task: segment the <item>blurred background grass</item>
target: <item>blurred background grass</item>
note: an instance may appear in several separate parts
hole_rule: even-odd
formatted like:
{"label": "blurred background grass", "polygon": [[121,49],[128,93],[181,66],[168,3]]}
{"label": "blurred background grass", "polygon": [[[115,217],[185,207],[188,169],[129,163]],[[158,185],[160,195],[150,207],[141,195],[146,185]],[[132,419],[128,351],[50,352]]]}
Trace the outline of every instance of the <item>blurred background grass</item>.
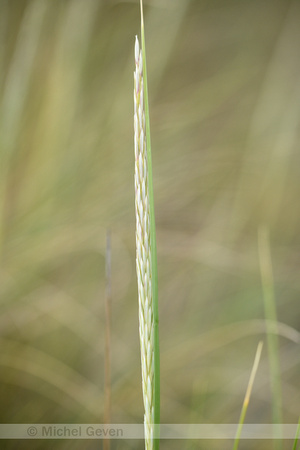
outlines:
{"label": "blurred background grass", "polygon": [[[300,360],[299,355],[299,246],[300,211],[299,207],[300,7],[298,0],[256,0],[249,2],[234,0],[145,0],[145,14],[158,252],[161,358],[161,423],[237,423],[257,344],[266,334],[257,237],[259,226],[269,227],[277,312],[282,386],[282,416],[285,423],[298,423],[300,398],[299,389]],[[0,179],[1,291],[0,339],[1,423],[102,423],[104,414],[105,254],[105,231],[111,228],[112,250],[112,423],[134,423],[143,421],[135,259],[133,104],[134,36],[141,30],[138,1],[70,0],[0,1],[0,148],[1,156]],[[272,402],[267,348],[265,344],[245,422],[272,422]],[[164,442],[161,449],[231,448],[232,442]],[[53,448],[53,441],[3,442],[3,448]],[[102,448],[100,441],[55,441],[55,448]],[[142,441],[113,441],[112,449],[143,448]],[[239,448],[273,448],[272,442],[244,442]],[[292,442],[286,442],[283,448],[292,448]]]}

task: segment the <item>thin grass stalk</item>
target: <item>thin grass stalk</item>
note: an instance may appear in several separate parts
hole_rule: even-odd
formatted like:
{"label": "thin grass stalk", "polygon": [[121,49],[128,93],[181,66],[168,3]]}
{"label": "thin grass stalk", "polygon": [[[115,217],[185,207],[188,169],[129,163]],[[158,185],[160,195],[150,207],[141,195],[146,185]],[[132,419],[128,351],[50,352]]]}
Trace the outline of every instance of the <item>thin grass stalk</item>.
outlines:
{"label": "thin grass stalk", "polygon": [[135,154],[136,227],[137,271],[139,298],[140,339],[141,345],[143,393],[145,412],[145,439],[146,449],[159,450],[160,397],[160,367],[158,321],[157,259],[156,254],[156,243],[152,170],[152,165],[150,131],[150,122],[147,81],[146,53],[143,10],[143,0],[140,0],[141,12],[141,49],[137,37],[135,44],[135,62],[136,66],[134,76],[134,110]]}
{"label": "thin grass stalk", "polygon": [[293,449],[291,450],[297,450],[297,445],[300,433],[300,419],[299,417],[298,424],[295,437],[294,443],[293,445]]}
{"label": "thin grass stalk", "polygon": [[273,423],[277,425],[274,428],[276,436],[276,441],[275,446],[278,450],[282,448],[282,444],[281,440],[282,436],[282,432],[280,425],[282,422],[282,396],[281,389],[280,368],[278,342],[278,334],[276,306],[274,290],[274,286],[272,262],[271,255],[269,237],[269,231],[267,227],[263,226],[258,231],[258,247],[260,268],[263,292],[264,307],[265,313],[267,336],[268,351],[270,368],[270,376],[272,399],[272,413]]}
{"label": "thin grass stalk", "polygon": [[153,450],[154,398],[154,322],[152,288],[152,268],[151,245],[150,218],[149,192],[148,173],[148,160],[146,146],[146,134],[144,100],[143,62],[142,53],[140,49],[138,38],[136,36],[135,45],[135,62],[136,66],[134,74],[134,137],[135,159],[135,196],[136,218],[136,266],[138,285],[139,311],[139,327],[141,354],[142,376],[142,382],[144,406],[145,446],[146,450]]}
{"label": "thin grass stalk", "polygon": [[240,438],[248,407],[253,386],[258,367],[261,355],[263,345],[263,341],[260,341],[257,348],[255,357],[248,384],[246,392],[244,399],[237,430],[233,447],[233,450],[237,450]]}
{"label": "thin grass stalk", "polygon": [[156,243],[153,185],[152,176],[152,165],[150,131],[150,122],[148,98],[146,58],[143,12],[143,5],[141,0],[140,4],[141,12],[141,49],[137,37],[135,45],[135,56],[136,68],[134,78],[134,102],[135,156],[136,223],[137,271],[139,298],[140,337],[141,347],[143,393],[145,412],[145,437],[146,449],[159,449],[160,398],[160,363],[158,321],[158,300]]}
{"label": "thin grass stalk", "polygon": [[155,450],[159,450],[159,440],[160,408],[160,361],[159,338],[159,325],[158,302],[157,252],[156,245],[156,233],[154,207],[153,179],[152,172],[152,159],[151,150],[150,127],[150,120],[148,96],[147,71],[146,58],[145,33],[144,30],[143,5],[142,0],[140,0],[141,18],[141,37],[142,45],[143,67],[144,89],[145,118],[146,132],[146,141],[148,165],[149,204],[150,208],[150,228],[151,250],[152,265],[151,269],[152,273],[152,286],[153,304],[154,326],[154,423],[156,426],[156,438],[154,444]]}
{"label": "thin grass stalk", "polygon": [[[110,231],[107,229],[106,238],[105,276],[106,280],[105,299],[105,376],[104,391],[105,395],[104,410],[104,423],[107,425],[111,423],[111,242]],[[110,439],[104,439],[103,444],[103,450],[110,450]]]}

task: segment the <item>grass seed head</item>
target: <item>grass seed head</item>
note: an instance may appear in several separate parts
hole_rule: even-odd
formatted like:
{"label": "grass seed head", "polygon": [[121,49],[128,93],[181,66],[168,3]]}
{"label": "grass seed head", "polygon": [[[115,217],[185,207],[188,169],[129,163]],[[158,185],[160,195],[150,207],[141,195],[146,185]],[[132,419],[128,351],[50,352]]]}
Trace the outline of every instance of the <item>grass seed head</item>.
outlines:
{"label": "grass seed head", "polygon": [[144,418],[145,428],[145,442],[146,450],[153,450],[153,442],[154,404],[154,327],[153,310],[151,264],[150,214],[148,176],[145,122],[144,99],[143,67],[142,52],[140,49],[138,38],[136,36],[135,45],[134,99],[134,138],[135,160],[135,198],[136,220],[136,265],[138,285],[139,309],[139,326],[141,353],[142,377],[143,395],[145,414]]}

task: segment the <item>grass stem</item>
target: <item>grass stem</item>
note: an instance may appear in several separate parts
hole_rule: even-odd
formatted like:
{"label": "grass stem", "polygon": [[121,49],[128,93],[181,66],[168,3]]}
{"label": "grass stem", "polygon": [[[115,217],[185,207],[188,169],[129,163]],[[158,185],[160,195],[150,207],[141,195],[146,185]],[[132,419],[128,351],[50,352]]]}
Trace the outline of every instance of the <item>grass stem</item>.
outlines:
{"label": "grass stem", "polygon": [[243,404],[239,420],[238,428],[237,430],[233,448],[233,450],[237,450],[244,422],[248,407],[253,386],[258,367],[260,359],[263,346],[263,342],[261,341],[260,341],[257,348],[255,357],[253,365],[248,384]]}
{"label": "grass stem", "polygon": [[270,368],[272,403],[272,415],[273,423],[276,424],[275,430],[276,434],[276,448],[282,448],[282,443],[280,439],[282,433],[281,433],[279,424],[282,423],[282,400],[280,374],[280,369],[278,345],[277,319],[275,299],[273,273],[270,246],[269,231],[267,227],[263,226],[258,229],[258,246],[260,269],[263,292],[264,307],[266,323],[268,351]]}

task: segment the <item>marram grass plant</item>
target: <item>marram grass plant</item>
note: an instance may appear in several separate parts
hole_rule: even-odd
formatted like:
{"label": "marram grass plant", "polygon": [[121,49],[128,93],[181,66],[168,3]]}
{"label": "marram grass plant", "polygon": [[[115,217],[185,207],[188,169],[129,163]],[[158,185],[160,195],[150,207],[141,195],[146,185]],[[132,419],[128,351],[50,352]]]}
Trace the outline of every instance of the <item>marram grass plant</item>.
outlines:
{"label": "marram grass plant", "polygon": [[159,402],[160,398],[159,377],[158,311],[157,294],[157,278],[156,245],[152,176],[150,130],[146,68],[145,46],[142,1],[141,4],[141,34],[142,48],[137,37],[135,41],[134,103],[134,138],[135,160],[135,198],[136,220],[136,266],[138,285],[139,311],[139,325],[142,374],[142,385],[144,405],[144,416],[145,446],[146,450],[159,449],[159,440],[155,439],[154,424],[159,424]]}
{"label": "marram grass plant", "polygon": [[152,449],[154,414],[154,394],[153,390],[154,380],[154,328],[152,296],[151,253],[150,224],[149,192],[145,129],[145,116],[143,106],[143,88],[142,65],[142,55],[139,48],[138,40],[136,37],[135,52],[136,67],[135,76],[135,111],[134,118],[135,136],[134,140],[135,148],[135,190],[136,196],[135,200],[136,210],[136,266],[138,283],[139,305],[139,327],[141,352],[142,374],[143,391],[145,414],[145,432],[146,448]]}

